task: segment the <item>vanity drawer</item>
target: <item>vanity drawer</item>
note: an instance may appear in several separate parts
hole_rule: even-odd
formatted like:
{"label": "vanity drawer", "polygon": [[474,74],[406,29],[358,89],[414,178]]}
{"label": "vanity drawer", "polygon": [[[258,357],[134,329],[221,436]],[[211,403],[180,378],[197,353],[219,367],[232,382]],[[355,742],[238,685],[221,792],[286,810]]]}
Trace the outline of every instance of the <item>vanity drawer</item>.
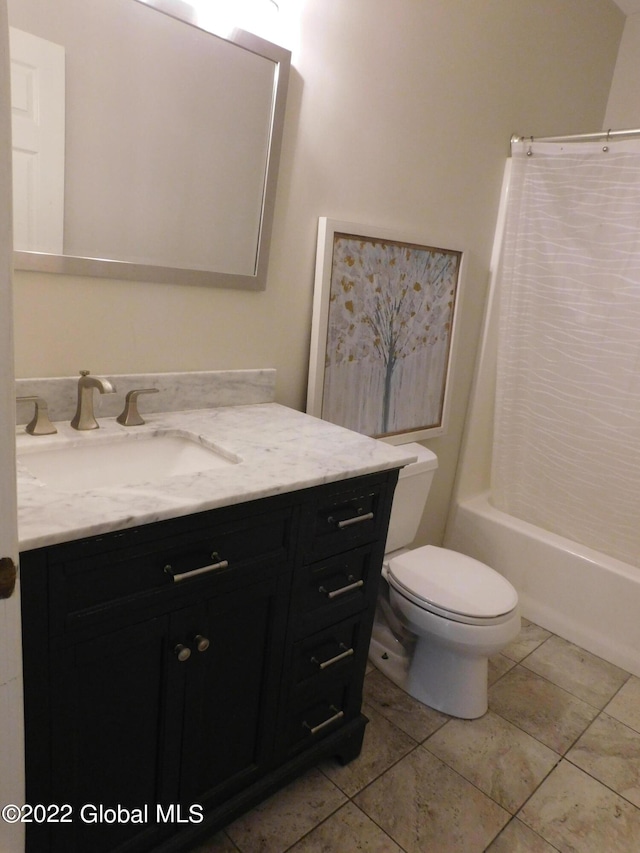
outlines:
{"label": "vanity drawer", "polygon": [[344,680],[333,683],[320,693],[295,706],[288,718],[285,729],[285,748],[290,751],[306,748],[326,735],[335,731],[342,725],[360,713],[361,691],[356,689],[352,682]]}
{"label": "vanity drawer", "polygon": [[310,506],[306,517],[305,556],[307,560],[316,560],[377,540],[386,534],[390,505],[387,480],[376,477],[360,479],[348,487],[335,488],[322,492]]}
{"label": "vanity drawer", "polygon": [[301,568],[296,577],[294,599],[297,612],[297,637],[305,636],[358,613],[374,602],[380,576],[381,556],[379,547],[375,543]]}
{"label": "vanity drawer", "polygon": [[368,625],[357,617],[339,623],[296,643],[293,650],[292,682],[294,690],[302,685],[319,684],[331,679],[350,677],[366,653],[368,642]]}
{"label": "vanity drawer", "polygon": [[184,599],[233,590],[249,582],[265,579],[289,568],[292,549],[292,511],[285,509],[257,516],[236,518],[220,524],[210,523],[184,537],[179,535],[156,538],[152,541],[124,547],[114,547],[118,539],[107,540],[99,553],[73,558],[73,549],[66,547],[57,561],[55,548],[50,549],[49,571],[51,628],[54,635],[107,619],[112,620],[117,607],[117,618],[121,621],[135,610],[161,611]]}

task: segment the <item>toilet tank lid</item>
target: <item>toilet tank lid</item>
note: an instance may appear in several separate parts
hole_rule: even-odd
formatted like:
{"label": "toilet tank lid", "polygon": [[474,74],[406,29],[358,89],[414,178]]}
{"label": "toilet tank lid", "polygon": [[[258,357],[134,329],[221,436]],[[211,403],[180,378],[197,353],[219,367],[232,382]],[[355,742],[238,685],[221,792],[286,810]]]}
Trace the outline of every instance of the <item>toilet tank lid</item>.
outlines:
{"label": "toilet tank lid", "polygon": [[485,564],[470,557],[451,550],[428,545],[404,553],[389,560],[388,575],[391,584],[395,582],[414,596],[440,609],[465,616],[480,618],[494,618],[510,612],[518,605],[517,592],[507,579]]}
{"label": "toilet tank lid", "polygon": [[401,478],[419,474],[429,470],[435,470],[438,466],[438,460],[436,455],[430,450],[417,443],[410,443],[403,445],[403,449],[412,454],[417,456],[417,460],[401,469],[399,475]]}

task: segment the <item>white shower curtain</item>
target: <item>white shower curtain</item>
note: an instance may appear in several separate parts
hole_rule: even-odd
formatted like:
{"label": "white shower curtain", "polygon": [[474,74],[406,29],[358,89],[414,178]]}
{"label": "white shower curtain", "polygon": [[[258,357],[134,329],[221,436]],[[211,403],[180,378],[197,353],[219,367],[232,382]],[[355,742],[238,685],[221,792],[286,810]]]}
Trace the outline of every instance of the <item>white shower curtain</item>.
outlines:
{"label": "white shower curtain", "polygon": [[492,486],[493,502],[500,510],[640,567],[640,140],[604,142],[538,143],[517,142],[512,148],[512,167],[499,281],[500,313]]}

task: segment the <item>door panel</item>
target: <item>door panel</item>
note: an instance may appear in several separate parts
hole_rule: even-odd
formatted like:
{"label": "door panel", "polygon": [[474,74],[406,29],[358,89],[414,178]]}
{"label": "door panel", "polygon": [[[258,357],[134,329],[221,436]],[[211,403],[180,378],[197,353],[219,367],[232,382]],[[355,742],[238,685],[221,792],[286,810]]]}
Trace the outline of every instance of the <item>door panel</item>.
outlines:
{"label": "door panel", "polygon": [[[181,801],[187,805],[204,796],[211,803],[257,774],[265,757],[265,730],[272,718],[266,707],[270,697],[276,696],[267,666],[277,631],[277,620],[273,620],[278,585],[275,579],[238,592],[215,598],[181,618],[172,628],[172,636],[180,636],[194,644],[185,698],[184,761],[181,777]],[[198,635],[209,641],[206,650],[198,651],[195,639]]]}
{"label": "door panel", "polygon": [[[3,108],[0,112],[0,474],[0,557],[8,557],[17,564],[18,556],[15,473],[15,447],[14,443],[15,417],[13,362],[13,334],[11,280],[12,265],[11,160],[11,127],[9,111]],[[22,671],[20,647],[19,584],[11,598],[0,600],[0,750],[4,767],[11,771],[0,773],[0,801],[4,803],[24,803],[22,681]],[[10,97],[7,9],[5,0],[0,0],[0,104],[8,104]],[[0,821],[0,849],[21,851],[24,844],[23,824]]]}
{"label": "door panel", "polygon": [[64,47],[14,28],[10,28],[12,122],[13,126],[13,200],[14,246],[16,250],[34,251],[63,254],[65,131],[65,56]]}
{"label": "door panel", "polygon": [[109,825],[92,823],[93,811],[89,808],[87,824],[80,819],[80,809],[87,804],[109,808],[145,809],[154,817],[162,771],[171,772],[169,767],[162,767],[164,737],[180,741],[179,732],[165,732],[164,725],[167,670],[166,617],[161,617],[68,647],[54,642],[51,651],[52,684],[57,685],[52,702],[52,768],[57,798],[73,806],[75,819],[72,826],[55,833],[54,850],[98,853],[114,849],[116,844],[146,828],[131,821]]}

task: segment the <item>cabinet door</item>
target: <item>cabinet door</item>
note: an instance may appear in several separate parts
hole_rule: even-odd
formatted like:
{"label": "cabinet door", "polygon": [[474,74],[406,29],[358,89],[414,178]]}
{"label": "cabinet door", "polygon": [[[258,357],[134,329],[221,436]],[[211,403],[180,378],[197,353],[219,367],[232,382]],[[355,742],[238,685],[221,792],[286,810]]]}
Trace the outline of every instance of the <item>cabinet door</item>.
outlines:
{"label": "cabinet door", "polygon": [[187,676],[184,707],[183,755],[179,799],[185,806],[201,799],[211,806],[242,787],[262,772],[271,754],[276,710],[277,691],[282,655],[286,595],[280,579],[275,578],[242,590],[213,598],[199,606],[173,615],[171,627],[172,642],[187,644],[194,650],[183,666]]}
{"label": "cabinet door", "polygon": [[97,853],[117,849],[119,845],[145,829],[145,823],[120,820],[114,823],[92,822],[96,807],[138,809],[148,806],[150,815],[155,816],[155,804],[158,800],[161,773],[171,773],[171,768],[163,765],[163,738],[179,740],[179,732],[170,733],[162,728],[167,715],[165,705],[174,698],[166,691],[167,671],[167,617],[160,617],[70,646],[55,642],[51,646],[52,692],[52,787],[55,802],[73,805],[73,824],[52,827],[52,850],[68,853]]}

